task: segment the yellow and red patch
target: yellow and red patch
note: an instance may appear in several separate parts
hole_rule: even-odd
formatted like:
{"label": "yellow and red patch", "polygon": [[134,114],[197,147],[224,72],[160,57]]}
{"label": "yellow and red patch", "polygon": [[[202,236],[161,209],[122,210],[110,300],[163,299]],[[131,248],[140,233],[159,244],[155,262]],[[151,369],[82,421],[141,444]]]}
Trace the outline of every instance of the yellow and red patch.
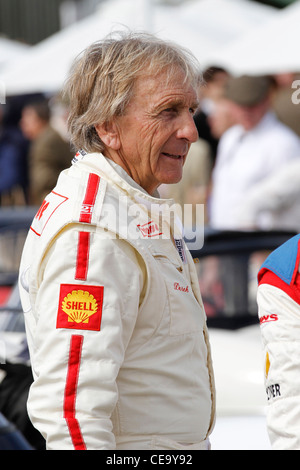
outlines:
{"label": "yellow and red patch", "polygon": [[100,331],[102,315],[103,301],[103,296],[104,286],[95,286],[72,284],[62,284],[60,288],[59,305],[58,310],[56,327],[59,328],[75,329]]}

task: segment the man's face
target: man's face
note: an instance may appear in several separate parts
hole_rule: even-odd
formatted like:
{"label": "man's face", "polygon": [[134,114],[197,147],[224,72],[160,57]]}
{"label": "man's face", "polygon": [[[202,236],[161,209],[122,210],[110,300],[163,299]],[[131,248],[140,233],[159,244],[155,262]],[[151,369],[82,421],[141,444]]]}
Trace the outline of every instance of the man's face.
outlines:
{"label": "man's face", "polygon": [[25,137],[31,140],[36,139],[41,132],[45,127],[47,123],[39,118],[37,114],[34,109],[30,107],[27,107],[23,109],[21,120],[20,123],[21,129]]}
{"label": "man's face", "polygon": [[191,143],[197,140],[198,136],[193,117],[198,105],[196,89],[190,83],[184,83],[183,74],[179,69],[167,84],[166,74],[162,73],[155,77],[139,77],[135,83],[133,95],[124,115],[117,117],[114,122],[118,137],[118,145],[114,145],[114,149],[108,147],[105,155],[111,158],[122,166],[134,180],[150,194],[162,183],[176,183],[181,179],[183,166]]}
{"label": "man's face", "polygon": [[254,128],[260,121],[266,112],[269,106],[268,99],[256,105],[251,107],[241,106],[231,102],[231,112],[233,119],[245,129],[246,132]]}

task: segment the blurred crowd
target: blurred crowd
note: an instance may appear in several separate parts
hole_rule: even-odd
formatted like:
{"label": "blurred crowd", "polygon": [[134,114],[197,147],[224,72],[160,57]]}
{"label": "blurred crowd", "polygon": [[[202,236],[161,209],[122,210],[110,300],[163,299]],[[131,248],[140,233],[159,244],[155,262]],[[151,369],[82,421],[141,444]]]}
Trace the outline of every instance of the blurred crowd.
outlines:
{"label": "blurred crowd", "polygon": [[68,111],[66,103],[58,96],[47,98],[42,95],[19,96],[8,98],[6,104],[0,106],[0,196],[1,206],[40,205],[47,194],[54,188],[59,173],[64,169],[70,166],[73,154],[70,147],[67,130],[67,117]]}
{"label": "blurred crowd", "polygon": [[[247,76],[233,77],[225,70],[219,67],[211,67],[204,72],[204,83],[200,91],[201,100],[199,110],[194,117],[199,135],[199,141],[192,145],[184,170],[184,176],[179,184],[162,188],[163,195],[173,197],[181,204],[205,204],[205,224],[220,230],[266,229],[300,231],[300,107],[292,99],[294,81],[298,79],[298,72],[273,76]],[[194,223],[188,219],[187,223]]]}
{"label": "blurred crowd", "polygon": [[[194,209],[198,203],[204,205],[206,225],[218,229],[232,230],[249,229],[285,229],[300,232],[300,140],[300,106],[292,102],[293,84],[299,77],[297,72],[271,76],[247,76],[233,77],[221,67],[213,66],[203,72],[203,83],[200,90],[200,106],[194,118],[200,139],[191,147],[184,169],[182,181],[175,185],[161,185],[160,192],[162,197],[172,197],[182,206],[185,226],[197,223],[194,212],[184,212],[184,204],[190,204]],[[6,104],[0,106],[0,206],[40,205],[47,193],[53,189],[59,173],[70,165],[74,152],[70,146],[67,130],[68,106],[59,96],[47,98],[41,95],[8,98]]]}

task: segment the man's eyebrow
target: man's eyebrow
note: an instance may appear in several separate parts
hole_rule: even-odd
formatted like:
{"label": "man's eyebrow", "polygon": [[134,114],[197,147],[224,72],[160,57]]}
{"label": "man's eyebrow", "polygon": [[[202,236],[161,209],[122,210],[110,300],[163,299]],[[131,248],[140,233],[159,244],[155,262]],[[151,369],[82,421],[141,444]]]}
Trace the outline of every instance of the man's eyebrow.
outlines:
{"label": "man's eyebrow", "polygon": [[[188,104],[188,100],[182,99],[180,98],[176,99],[176,98],[173,100],[174,106],[183,106],[183,107]],[[196,99],[190,102],[189,108],[192,108],[196,110],[200,105],[200,100],[198,99]]]}
{"label": "man's eyebrow", "polygon": [[[188,100],[182,99],[184,98],[178,97],[179,98],[173,97],[175,98],[167,99],[158,105],[157,108],[164,108],[165,106],[170,107],[183,107],[187,105],[188,104]],[[200,106],[200,100],[197,99],[197,100],[192,101],[189,107],[196,109]]]}
{"label": "man's eyebrow", "polygon": [[191,106],[193,108],[196,110],[199,108],[200,104],[200,100],[198,99],[194,101]]}

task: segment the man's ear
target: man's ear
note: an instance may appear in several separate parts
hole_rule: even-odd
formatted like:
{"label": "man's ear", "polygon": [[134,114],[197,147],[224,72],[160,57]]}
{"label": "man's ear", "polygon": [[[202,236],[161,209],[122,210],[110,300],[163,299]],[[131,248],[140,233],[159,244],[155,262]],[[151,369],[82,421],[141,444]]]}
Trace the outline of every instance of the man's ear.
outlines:
{"label": "man's ear", "polygon": [[106,122],[108,123],[98,124],[95,127],[97,133],[99,137],[106,147],[110,148],[114,150],[118,150],[120,147],[120,142],[118,130],[116,124],[113,122]]}

